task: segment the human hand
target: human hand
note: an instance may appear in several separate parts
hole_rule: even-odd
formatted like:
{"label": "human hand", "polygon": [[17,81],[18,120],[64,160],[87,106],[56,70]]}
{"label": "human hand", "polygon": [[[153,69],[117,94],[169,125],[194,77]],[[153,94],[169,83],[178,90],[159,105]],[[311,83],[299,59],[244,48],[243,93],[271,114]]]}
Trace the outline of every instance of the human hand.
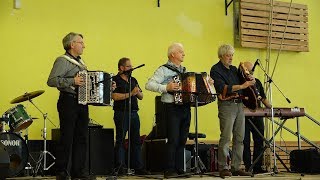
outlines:
{"label": "human hand", "polygon": [[84,84],[83,76],[82,78],[79,74],[75,74],[77,75],[74,77],[74,84],[80,86]]}
{"label": "human hand", "polygon": [[246,89],[247,87],[252,86],[255,84],[255,80],[250,80],[252,81],[247,81],[244,83],[242,85],[243,88],[241,89]]}
{"label": "human hand", "polygon": [[114,91],[115,90],[117,86],[116,87],[116,82],[114,81],[112,81],[112,91]]}
{"label": "human hand", "polygon": [[131,92],[132,96],[135,96],[141,91],[139,87],[136,86]]}
{"label": "human hand", "polygon": [[171,81],[171,82],[168,83],[166,87],[166,90],[171,92],[174,91],[179,91],[180,89],[179,83],[176,83]]}

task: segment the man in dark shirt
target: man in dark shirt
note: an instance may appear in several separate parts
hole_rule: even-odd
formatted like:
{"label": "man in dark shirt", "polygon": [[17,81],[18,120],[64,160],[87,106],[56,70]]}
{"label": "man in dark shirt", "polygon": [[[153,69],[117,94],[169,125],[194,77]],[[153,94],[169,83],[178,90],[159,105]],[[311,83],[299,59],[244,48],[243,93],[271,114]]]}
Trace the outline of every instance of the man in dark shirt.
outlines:
{"label": "man in dark shirt", "polygon": [[[252,134],[253,139],[254,143],[254,146],[253,157],[252,161],[253,163],[262,152],[263,150],[263,139],[262,135],[264,135],[264,126],[263,117],[246,117],[245,120],[245,132],[244,143],[243,160],[245,165],[246,171],[247,169],[248,171],[252,164],[251,165],[251,160],[250,139],[250,131]],[[271,105],[267,99],[262,84],[259,79],[255,78],[256,82],[256,84],[255,85],[261,97],[257,107],[261,108],[261,105],[260,100],[267,108],[271,108]],[[253,172],[254,174],[267,172],[262,169],[262,163],[263,159],[261,156],[260,158],[254,166],[253,168]],[[254,65],[250,62],[244,62],[244,65],[248,70],[251,74],[253,74],[252,70],[253,66]],[[255,130],[253,126],[249,121],[250,120],[259,131],[262,134],[260,135],[256,130]]]}
{"label": "man in dark shirt", "polygon": [[[253,80],[240,84],[240,80],[238,76],[237,70],[236,66],[231,66],[234,52],[234,48],[229,45],[220,45],[218,52],[218,56],[220,60],[218,63],[212,66],[210,73],[211,78],[214,80],[214,84],[216,92],[220,94],[218,100],[218,115],[220,123],[220,131],[221,131],[219,143],[218,154],[218,162],[220,174],[222,178],[233,175],[247,176],[252,174],[239,169],[242,161],[243,149],[243,143],[245,127],[245,118],[244,114],[243,105],[241,99],[236,99],[228,98],[222,99],[222,94],[227,93],[223,96],[227,97],[234,93],[237,93],[241,95],[242,91],[241,90],[246,88],[252,85],[256,82]],[[229,167],[227,161],[227,157],[229,153],[229,147],[231,136],[233,134],[232,141],[233,141],[231,161],[231,172],[229,171]]]}
{"label": "man in dark shirt", "polygon": [[[59,113],[60,127],[60,139],[56,157],[57,179],[62,180],[67,179],[70,174],[72,179],[88,179],[87,172],[85,172],[85,168],[88,138],[88,125],[89,119],[88,106],[79,104],[77,97],[77,87],[83,84],[83,80],[82,77],[78,76],[78,72],[86,69],[86,67],[80,56],[82,54],[85,47],[83,40],[83,36],[80,34],[71,32],[64,37],[62,42],[63,46],[66,51],[64,55],[58,57],[55,61],[47,82],[48,86],[57,88],[60,92],[59,101],[58,99],[57,108]],[[69,174],[68,166],[70,156],[71,158],[71,170]]]}
{"label": "man in dark shirt", "polygon": [[[124,57],[119,60],[118,65],[118,74],[112,78],[114,82],[115,80],[117,86],[112,95],[114,102],[114,121],[116,128],[116,141],[115,145],[116,173],[120,175],[126,172],[124,171],[125,163],[125,148],[124,146],[126,134],[129,128],[130,123],[130,146],[131,150],[130,159],[130,167],[134,169],[136,174],[149,174],[144,170],[144,166],[142,162],[141,152],[140,129],[140,121],[138,113],[139,108],[138,105],[138,99],[141,100],[143,99],[143,94],[140,88],[137,80],[133,77],[131,77],[131,88],[129,91],[129,82],[131,74],[132,65],[129,58]],[[129,114],[129,96],[131,99],[131,111]],[[131,117],[131,121],[129,124],[129,115]]]}

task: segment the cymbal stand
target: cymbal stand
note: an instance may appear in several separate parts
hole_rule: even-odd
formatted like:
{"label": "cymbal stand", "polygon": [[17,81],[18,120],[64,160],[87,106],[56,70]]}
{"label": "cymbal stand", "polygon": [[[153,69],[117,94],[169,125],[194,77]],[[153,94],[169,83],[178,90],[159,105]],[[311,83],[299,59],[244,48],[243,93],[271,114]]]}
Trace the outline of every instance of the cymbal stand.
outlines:
{"label": "cymbal stand", "polygon": [[[39,158],[37,162],[33,176],[35,177],[37,174],[41,166],[43,171],[49,170],[55,163],[56,162],[52,162],[48,167],[47,164],[47,154],[49,154],[53,159],[54,160],[56,159],[54,155],[48,151],[47,150],[47,146],[46,141],[47,137],[46,121],[47,119],[55,126],[52,122],[48,117],[47,113],[45,113],[39,108],[35,105],[31,99],[29,99],[29,102],[42,114],[44,121],[44,126],[42,132],[43,133],[42,135],[44,144],[44,148],[42,152],[40,154]],[[42,165],[42,161],[43,159],[43,163]]]}
{"label": "cymbal stand", "polygon": [[[33,157],[29,151],[29,156],[28,156],[29,158],[27,164],[26,168],[25,166],[26,174],[27,176],[32,175],[33,177],[34,173],[34,168],[31,164],[30,161],[31,159],[34,164],[36,161]],[[28,140],[29,142],[28,135],[28,128],[26,128],[24,136],[24,141],[25,139],[27,146],[28,144]]]}

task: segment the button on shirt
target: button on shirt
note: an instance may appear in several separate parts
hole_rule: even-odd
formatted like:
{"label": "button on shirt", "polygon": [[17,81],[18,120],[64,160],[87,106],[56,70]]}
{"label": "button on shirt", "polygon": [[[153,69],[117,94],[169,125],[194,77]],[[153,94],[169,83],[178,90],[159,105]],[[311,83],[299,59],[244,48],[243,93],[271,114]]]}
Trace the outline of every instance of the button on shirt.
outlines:
{"label": "button on shirt", "polygon": [[[165,103],[172,103],[174,102],[174,98],[173,95],[168,93],[166,89],[167,84],[171,81],[172,81],[172,77],[178,75],[178,73],[166,67],[162,66],[160,66],[155,72],[153,76],[150,78],[146,84],[145,88],[150,91],[162,93],[161,96],[161,101]],[[170,60],[166,63],[169,65],[177,69],[179,72],[184,73],[185,71],[185,67],[182,66],[176,67]]]}

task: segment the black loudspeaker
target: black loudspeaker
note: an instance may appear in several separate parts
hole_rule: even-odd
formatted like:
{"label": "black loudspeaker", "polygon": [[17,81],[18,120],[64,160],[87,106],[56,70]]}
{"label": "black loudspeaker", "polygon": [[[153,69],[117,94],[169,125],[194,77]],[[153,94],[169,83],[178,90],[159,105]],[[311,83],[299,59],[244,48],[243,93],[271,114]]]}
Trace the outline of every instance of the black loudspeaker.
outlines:
{"label": "black loudspeaker", "polygon": [[[168,165],[168,162],[166,154],[167,144],[167,139],[156,139],[152,140],[145,140],[143,146],[143,152],[145,153],[143,157],[145,158],[144,162],[145,162],[146,169],[152,172],[162,172],[167,169]],[[184,159],[182,163],[184,164],[184,169],[186,169],[186,155],[184,152],[183,157],[184,155]]]}
{"label": "black loudspeaker", "polygon": [[[114,129],[108,129],[96,128],[92,127],[94,128],[88,128],[88,134],[89,144],[87,152],[87,169],[89,174],[92,175],[107,175],[111,174],[114,166]],[[52,129],[52,139],[57,141],[58,139],[59,141],[60,134],[60,130],[58,129]]]}
{"label": "black loudspeaker", "polygon": [[6,150],[4,145],[0,142],[0,179],[5,179],[3,178],[8,177],[9,171],[10,159],[8,154]]}
{"label": "black loudspeaker", "polygon": [[113,169],[114,163],[114,129],[105,129],[89,128],[89,147],[88,158],[89,174],[92,175],[107,175],[111,174]]}
{"label": "black loudspeaker", "polygon": [[292,150],[290,153],[290,167],[292,172],[307,173],[320,173],[320,151],[314,148],[309,148],[311,149],[297,150]]}
{"label": "black loudspeaker", "polygon": [[166,141],[157,140],[155,141],[148,141],[147,139],[143,145],[143,146],[145,154],[145,163],[146,169],[152,172],[161,172],[165,170],[166,170],[167,164],[166,151]]}

